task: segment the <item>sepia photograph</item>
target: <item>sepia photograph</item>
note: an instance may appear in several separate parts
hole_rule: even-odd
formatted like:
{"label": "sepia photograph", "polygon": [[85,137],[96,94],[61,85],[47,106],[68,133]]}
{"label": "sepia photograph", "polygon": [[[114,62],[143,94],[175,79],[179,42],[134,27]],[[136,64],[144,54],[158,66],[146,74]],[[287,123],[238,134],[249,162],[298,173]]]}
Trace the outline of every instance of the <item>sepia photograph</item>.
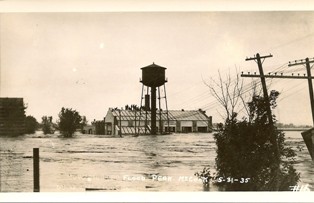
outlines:
{"label": "sepia photograph", "polygon": [[251,10],[165,11],[91,11],[57,12],[31,11],[23,12],[0,12],[0,198],[2,194],[79,193],[101,195],[109,193],[117,195],[126,193],[145,194],[165,192],[187,192],[197,196],[216,194],[223,195],[237,193],[236,196],[253,192],[283,192],[287,194],[313,198],[314,183],[314,99],[312,79],[314,60],[314,10],[281,10],[255,11]]}

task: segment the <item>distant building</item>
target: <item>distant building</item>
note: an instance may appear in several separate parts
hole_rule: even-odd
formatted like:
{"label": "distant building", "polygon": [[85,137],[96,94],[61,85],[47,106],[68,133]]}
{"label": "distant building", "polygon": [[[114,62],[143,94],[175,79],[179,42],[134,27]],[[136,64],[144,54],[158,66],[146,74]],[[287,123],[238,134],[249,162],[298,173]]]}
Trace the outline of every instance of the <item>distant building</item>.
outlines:
{"label": "distant building", "polygon": [[85,134],[96,134],[96,130],[94,125],[91,125],[87,124],[87,125],[83,127],[82,133]]}
{"label": "distant building", "polygon": [[92,134],[101,135],[105,135],[105,124],[104,120],[95,120],[94,118],[94,121],[92,121],[91,125],[88,124],[83,127],[82,132],[84,134]]}
{"label": "distant building", "polygon": [[25,133],[25,109],[24,105],[23,98],[0,98],[0,136],[14,136],[21,135]]}
{"label": "distant building", "polygon": [[92,122],[92,126],[93,126],[95,130],[95,134],[100,135],[105,135],[105,121],[103,120],[95,120]]}
{"label": "distant building", "polygon": [[[157,111],[157,116],[156,120],[157,132],[160,134],[171,132],[181,133],[198,132],[211,132],[212,128],[212,117],[206,115],[204,111],[200,110],[169,110],[168,115],[164,112]],[[109,109],[105,118],[105,135],[113,135],[117,136],[122,135],[149,134],[151,129],[151,115],[150,111],[146,111],[142,110],[141,111],[129,110],[122,110],[110,108]]]}

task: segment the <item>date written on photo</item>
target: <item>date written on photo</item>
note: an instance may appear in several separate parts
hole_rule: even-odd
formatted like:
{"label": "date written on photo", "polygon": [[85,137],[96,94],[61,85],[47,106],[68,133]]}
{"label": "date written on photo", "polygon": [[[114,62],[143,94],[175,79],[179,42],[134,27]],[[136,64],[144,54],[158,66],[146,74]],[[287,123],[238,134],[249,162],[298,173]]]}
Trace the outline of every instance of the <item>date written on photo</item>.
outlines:
{"label": "date written on photo", "polygon": [[[209,177],[202,177],[184,176],[175,177],[171,176],[166,176],[154,175],[155,174],[151,175],[149,179],[150,179],[154,181],[158,181],[165,182],[163,181],[169,182],[173,181],[186,182],[198,182],[209,183],[210,181],[216,183],[224,183],[222,182],[229,183],[240,183],[242,184],[249,183],[250,179],[251,178],[237,178],[229,177],[225,178],[223,177],[219,177],[212,179],[207,178]],[[134,176],[124,175],[123,178],[123,180],[128,181],[146,181],[147,179],[146,177],[142,176]]]}
{"label": "date written on photo", "polygon": [[250,179],[251,178],[240,178],[226,177],[228,178],[221,177],[217,177],[217,178],[212,181],[212,182],[221,183],[225,182],[228,183],[249,183]]}

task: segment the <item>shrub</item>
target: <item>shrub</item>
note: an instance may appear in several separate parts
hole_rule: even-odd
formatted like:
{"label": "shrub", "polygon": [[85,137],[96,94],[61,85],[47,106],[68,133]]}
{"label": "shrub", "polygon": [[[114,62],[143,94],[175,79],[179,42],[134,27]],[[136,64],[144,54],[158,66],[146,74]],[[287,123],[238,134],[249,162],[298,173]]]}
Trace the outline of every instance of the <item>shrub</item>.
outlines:
{"label": "shrub", "polygon": [[[270,95],[270,103],[266,102],[264,98],[259,96],[253,96],[252,101],[248,103],[249,111],[249,121],[245,118],[241,120],[237,120],[237,115],[235,112],[231,117],[231,119],[227,119],[224,125],[220,127],[218,132],[214,134],[217,147],[216,167],[217,171],[217,177],[240,179],[246,179],[248,183],[241,183],[239,181],[231,183],[226,181],[217,181],[214,183],[226,190],[231,191],[281,191],[290,190],[289,186],[295,186],[299,180],[300,176],[293,167],[293,163],[295,155],[294,151],[285,144],[285,136],[283,132],[278,130],[273,124],[268,122],[267,117],[267,105],[271,105],[272,109],[276,107],[276,100],[279,94],[277,91],[272,91]],[[271,141],[272,137],[276,138],[279,154],[277,157]],[[276,121],[274,115],[273,117],[274,124]]]}
{"label": "shrub", "polygon": [[36,133],[35,132],[36,128],[37,130],[38,124],[38,123],[36,119],[32,116],[27,116],[25,119],[25,133],[30,134]]}
{"label": "shrub", "polygon": [[43,116],[42,119],[42,124],[41,122],[43,133],[46,134],[50,134],[54,133],[52,119],[52,117]]}
{"label": "shrub", "polygon": [[77,129],[81,128],[82,124],[81,125],[82,118],[77,111],[70,109],[66,108],[62,108],[59,114],[59,118],[58,127],[61,133],[64,137],[72,137],[74,133],[76,130]]}

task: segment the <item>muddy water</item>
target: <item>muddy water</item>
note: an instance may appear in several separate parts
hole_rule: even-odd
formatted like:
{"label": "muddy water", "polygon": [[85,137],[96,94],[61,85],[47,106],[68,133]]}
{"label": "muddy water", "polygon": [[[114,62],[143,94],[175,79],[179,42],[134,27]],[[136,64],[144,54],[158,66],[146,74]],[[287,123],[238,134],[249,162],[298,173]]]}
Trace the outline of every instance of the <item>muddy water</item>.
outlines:
{"label": "muddy water", "polygon": [[[212,134],[177,134],[158,136],[147,136],[116,138],[108,138],[92,135],[79,135],[71,139],[59,138],[55,135],[44,136],[40,131],[35,134],[17,138],[0,138],[1,162],[1,192],[33,192],[33,167],[32,150],[36,147],[40,148],[40,189],[44,192],[60,192],[83,191],[96,189],[102,191],[203,191],[202,182],[195,177],[194,173],[201,170],[206,166],[210,166],[214,173],[215,143]],[[298,155],[295,167],[301,174],[302,184],[310,184],[310,188],[314,191],[314,165],[307,151],[299,132],[286,132],[287,142],[296,149]],[[216,190],[215,186],[211,187],[211,191]]]}

